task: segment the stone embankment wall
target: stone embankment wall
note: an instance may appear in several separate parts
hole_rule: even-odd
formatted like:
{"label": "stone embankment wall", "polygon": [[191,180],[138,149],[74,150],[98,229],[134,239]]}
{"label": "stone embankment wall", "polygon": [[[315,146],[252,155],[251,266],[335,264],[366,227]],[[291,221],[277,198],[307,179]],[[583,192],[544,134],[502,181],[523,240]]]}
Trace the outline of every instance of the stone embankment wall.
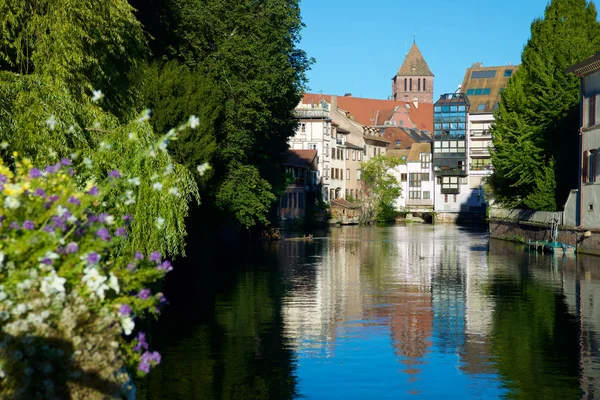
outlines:
{"label": "stone embankment wall", "polygon": [[521,242],[552,239],[552,222],[554,218],[558,218],[559,228],[558,241],[577,247],[578,252],[589,254],[600,255],[600,231],[594,230],[585,230],[562,226],[563,218],[562,213],[542,212],[535,212],[527,210],[518,210],[490,209],[489,230],[491,238]]}

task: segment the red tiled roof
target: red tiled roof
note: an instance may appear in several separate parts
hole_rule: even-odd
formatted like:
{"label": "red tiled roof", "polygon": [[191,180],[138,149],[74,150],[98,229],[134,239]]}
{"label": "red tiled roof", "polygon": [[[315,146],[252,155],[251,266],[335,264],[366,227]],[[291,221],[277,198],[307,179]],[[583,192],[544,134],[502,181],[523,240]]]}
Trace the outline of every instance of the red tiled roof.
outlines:
{"label": "red tiled roof", "polygon": [[[375,124],[375,120],[377,117],[378,124],[382,124],[384,120],[381,116],[389,115],[388,120],[391,116],[391,112],[395,107],[409,105],[409,116],[411,121],[417,125],[415,129],[433,131],[433,104],[428,104],[420,103],[415,108],[414,103],[394,100],[386,100],[363,98],[348,96],[337,96],[337,107],[352,114],[356,121],[364,125],[371,126]],[[303,97],[303,102],[306,104],[315,103],[324,100],[331,104],[331,95],[306,93]],[[379,110],[379,116],[376,115]]]}
{"label": "red tiled roof", "polygon": [[312,149],[310,150],[304,150],[290,149],[287,153],[287,160],[285,165],[289,166],[304,167],[308,167],[313,161],[317,155],[317,150]]}
{"label": "red tiled roof", "polygon": [[[409,136],[404,129],[397,127],[385,127],[383,135],[391,143],[390,148],[393,149],[409,149],[414,142],[414,139]],[[396,145],[397,140],[401,140],[400,146]]]}

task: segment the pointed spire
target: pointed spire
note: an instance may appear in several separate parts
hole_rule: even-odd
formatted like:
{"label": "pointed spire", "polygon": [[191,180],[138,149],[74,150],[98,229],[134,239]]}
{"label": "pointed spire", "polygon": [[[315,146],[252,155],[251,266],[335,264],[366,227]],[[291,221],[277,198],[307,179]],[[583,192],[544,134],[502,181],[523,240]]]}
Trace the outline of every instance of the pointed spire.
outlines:
{"label": "pointed spire", "polygon": [[416,43],[416,32],[415,34],[415,42],[411,47],[402,65],[398,71],[397,76],[434,76],[425,60]]}

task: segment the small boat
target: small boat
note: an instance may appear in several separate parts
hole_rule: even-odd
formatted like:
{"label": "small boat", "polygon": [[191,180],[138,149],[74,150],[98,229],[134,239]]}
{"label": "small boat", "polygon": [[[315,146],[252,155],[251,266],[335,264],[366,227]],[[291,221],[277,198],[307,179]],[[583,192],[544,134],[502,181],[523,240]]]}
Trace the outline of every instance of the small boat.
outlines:
{"label": "small boat", "polygon": [[558,253],[562,251],[563,254],[574,254],[575,252],[575,247],[571,245],[564,243],[556,241],[555,241],[547,243],[544,247],[544,251],[550,253],[554,254]]}

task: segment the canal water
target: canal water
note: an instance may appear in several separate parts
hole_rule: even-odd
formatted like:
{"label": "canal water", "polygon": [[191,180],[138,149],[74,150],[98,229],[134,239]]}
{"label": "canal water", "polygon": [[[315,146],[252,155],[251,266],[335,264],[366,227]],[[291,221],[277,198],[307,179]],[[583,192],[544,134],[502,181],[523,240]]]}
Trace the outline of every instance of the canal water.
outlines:
{"label": "canal water", "polygon": [[190,255],[167,281],[166,292],[171,304],[151,333],[154,346],[162,353],[163,361],[146,379],[138,381],[138,399],[360,399],[443,398],[476,399],[510,398],[537,399],[600,398],[600,358],[598,331],[600,327],[600,258],[580,256],[556,257],[526,252],[524,248],[511,243],[489,239],[485,231],[449,225],[401,225],[388,227],[337,227],[311,241],[291,240],[269,243],[237,258],[217,256],[190,245]]}

